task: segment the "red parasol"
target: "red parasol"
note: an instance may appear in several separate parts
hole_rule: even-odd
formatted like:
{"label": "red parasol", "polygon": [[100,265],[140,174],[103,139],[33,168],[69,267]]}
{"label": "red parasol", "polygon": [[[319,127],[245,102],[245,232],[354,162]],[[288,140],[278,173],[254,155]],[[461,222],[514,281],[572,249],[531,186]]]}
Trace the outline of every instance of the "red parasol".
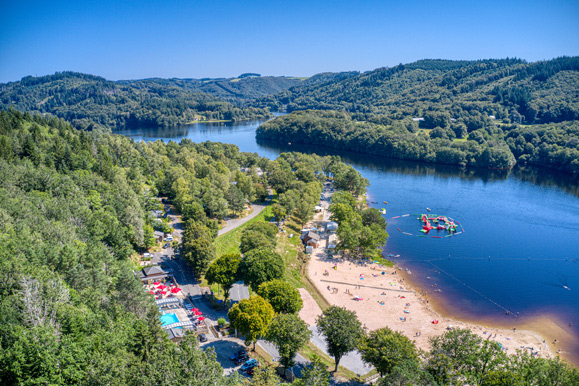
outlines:
{"label": "red parasol", "polygon": [[202,312],[198,311],[194,311],[196,312],[193,314],[198,315],[202,315]]}
{"label": "red parasol", "polygon": [[157,286],[157,285],[161,284],[158,282],[154,282],[153,285]]}
{"label": "red parasol", "polygon": [[165,291],[161,291],[162,296],[163,295],[166,295],[168,293]]}
{"label": "red parasol", "polygon": [[155,293],[152,291],[148,291],[148,293],[153,295]]}
{"label": "red parasol", "polygon": [[177,293],[181,291],[181,289],[179,288],[172,288],[170,291],[173,293]]}
{"label": "red parasol", "polygon": [[200,321],[202,321],[206,318],[202,316],[197,319]]}
{"label": "red parasol", "polygon": [[192,311],[195,312],[200,310],[197,308],[192,308],[191,312]]}
{"label": "red parasol", "polygon": [[156,288],[163,290],[167,288],[168,288],[168,287],[164,285],[161,285]]}

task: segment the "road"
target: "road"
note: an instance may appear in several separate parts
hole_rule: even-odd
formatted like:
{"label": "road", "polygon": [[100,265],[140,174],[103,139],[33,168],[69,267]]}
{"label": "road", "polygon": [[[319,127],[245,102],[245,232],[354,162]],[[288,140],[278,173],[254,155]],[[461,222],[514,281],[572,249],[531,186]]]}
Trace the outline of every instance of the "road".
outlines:
{"label": "road", "polygon": [[225,234],[242,225],[248,221],[254,218],[262,212],[270,203],[273,196],[273,191],[268,188],[269,195],[264,204],[262,205],[256,204],[252,204],[253,210],[248,216],[240,219],[232,219],[227,222],[225,227],[218,231],[218,236]]}

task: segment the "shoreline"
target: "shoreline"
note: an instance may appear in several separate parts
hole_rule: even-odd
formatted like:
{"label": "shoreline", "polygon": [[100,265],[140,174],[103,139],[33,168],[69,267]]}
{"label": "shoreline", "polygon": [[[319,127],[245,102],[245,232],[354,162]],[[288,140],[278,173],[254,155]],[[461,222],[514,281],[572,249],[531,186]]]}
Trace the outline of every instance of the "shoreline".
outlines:
{"label": "shoreline", "polygon": [[[329,303],[333,305],[343,306],[356,312],[360,321],[370,330],[387,327],[401,332],[415,343],[416,347],[425,350],[430,350],[429,338],[442,334],[449,328],[467,328],[484,339],[492,339],[500,343],[508,354],[515,354],[520,347],[532,348],[527,350],[543,357],[552,358],[556,356],[553,350],[553,345],[540,334],[520,325],[515,330],[491,325],[484,325],[446,316],[438,303],[433,304],[415,291],[410,280],[407,282],[396,266],[391,268],[374,264],[364,264],[343,259],[328,259],[322,248],[318,248],[312,255],[308,265],[308,276]],[[435,319],[439,322],[434,324]]]}
{"label": "shoreline", "polygon": [[[556,315],[545,312],[526,317],[519,321],[510,319],[502,322],[497,320],[488,319],[485,315],[481,316],[469,315],[458,315],[448,307],[448,300],[442,295],[428,298],[431,310],[442,318],[454,321],[457,323],[465,323],[480,328],[486,328],[497,331],[511,331],[514,325],[519,333],[519,331],[535,335],[538,340],[547,342],[548,349],[552,357],[557,356],[576,366],[579,366],[579,353],[575,353],[570,350],[579,346],[579,338],[570,332],[565,328],[566,324]],[[401,276],[403,276],[408,286],[417,293],[421,286],[416,283],[409,274],[401,270]],[[556,345],[551,344],[556,338],[558,342]],[[561,349],[561,353],[557,354],[558,349]],[[480,321],[484,320],[484,326]]]}

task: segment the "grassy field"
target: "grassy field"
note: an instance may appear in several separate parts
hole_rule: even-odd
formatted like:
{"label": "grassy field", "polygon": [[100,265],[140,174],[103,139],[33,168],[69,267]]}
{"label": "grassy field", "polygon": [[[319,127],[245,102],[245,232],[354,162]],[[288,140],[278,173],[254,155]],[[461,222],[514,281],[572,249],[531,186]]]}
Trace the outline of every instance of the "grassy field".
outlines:
{"label": "grassy field", "polygon": [[257,222],[269,222],[273,216],[271,210],[271,206],[267,206],[259,215],[244,224],[233,230],[223,235],[219,236],[215,239],[216,256],[220,256],[225,254],[234,253],[240,253],[239,248],[241,236],[244,228],[248,225]]}

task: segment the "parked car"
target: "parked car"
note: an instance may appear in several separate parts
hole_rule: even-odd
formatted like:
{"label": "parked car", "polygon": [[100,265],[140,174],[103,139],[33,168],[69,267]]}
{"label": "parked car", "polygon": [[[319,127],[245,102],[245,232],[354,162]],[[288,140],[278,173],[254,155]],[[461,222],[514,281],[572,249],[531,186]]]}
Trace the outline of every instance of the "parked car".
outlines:
{"label": "parked car", "polygon": [[246,373],[251,376],[253,376],[255,369],[259,368],[260,366],[258,362],[257,366],[256,366],[252,368],[248,369]]}
{"label": "parked car", "polygon": [[205,334],[200,334],[198,337],[200,342],[206,342],[208,340]]}
{"label": "parked car", "polygon": [[232,361],[236,361],[238,359],[243,356],[247,356],[247,352],[244,350],[240,350],[230,356],[230,360]]}
{"label": "parked car", "polygon": [[170,247],[170,243],[166,243],[163,247],[164,248],[169,248]]}
{"label": "parked car", "polygon": [[143,257],[146,258],[152,258],[152,254],[147,252],[143,254]]}
{"label": "parked car", "polygon": [[246,371],[255,367],[260,363],[255,359],[253,358],[249,360],[242,365],[241,368],[242,371]]}
{"label": "parked car", "polygon": [[250,359],[248,354],[246,353],[239,355],[234,361],[236,365],[239,365],[249,360]]}

